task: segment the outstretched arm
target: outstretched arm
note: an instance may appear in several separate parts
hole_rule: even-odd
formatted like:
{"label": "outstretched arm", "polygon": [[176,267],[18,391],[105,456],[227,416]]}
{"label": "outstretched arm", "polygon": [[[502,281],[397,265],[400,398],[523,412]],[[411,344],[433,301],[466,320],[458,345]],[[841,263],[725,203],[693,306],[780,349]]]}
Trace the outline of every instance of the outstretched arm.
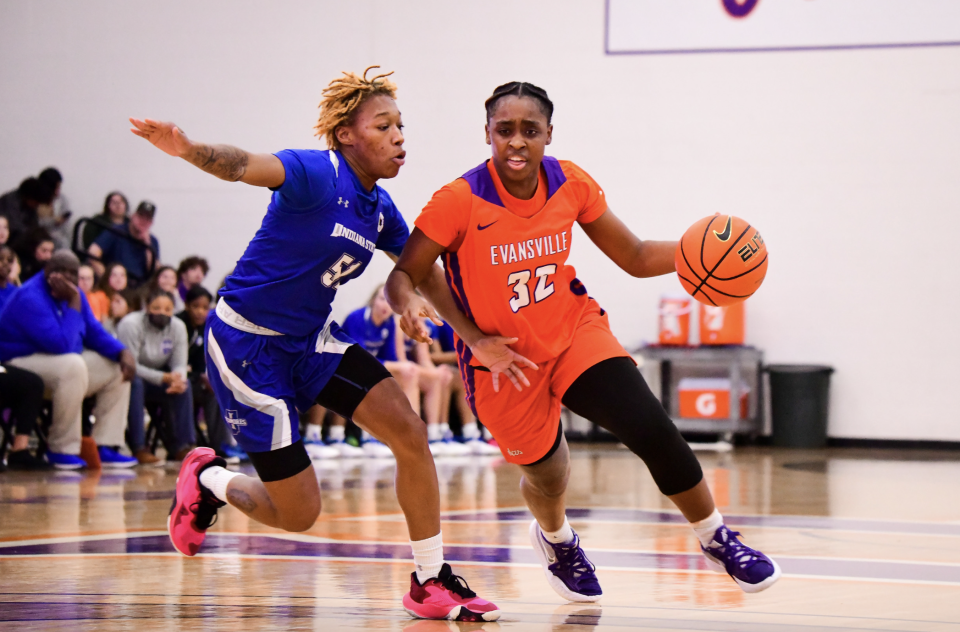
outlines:
{"label": "outstretched arm", "polygon": [[674,258],[677,245],[677,241],[657,241],[641,240],[608,208],[600,217],[592,222],[580,225],[587,235],[602,252],[628,274],[635,277],[650,277],[663,275],[675,272],[675,262]]}
{"label": "outstretched arm", "polygon": [[[419,321],[419,317],[428,317],[437,322],[434,307],[471,350],[474,356],[491,371],[495,391],[499,391],[499,375],[504,374],[519,391],[530,384],[520,367],[525,366],[537,370],[537,365],[508,347],[519,339],[486,334],[458,309],[446,283],[442,269],[435,262],[445,248],[427,237],[419,228],[415,228],[387,281],[385,289],[386,298],[396,313],[401,314],[401,326],[407,334],[418,341],[429,342],[429,338]],[[415,288],[420,289],[433,306],[416,293]]]}
{"label": "outstretched arm", "polygon": [[233,182],[239,181],[255,186],[276,188],[282,185],[285,179],[284,167],[279,159],[271,154],[253,154],[229,145],[210,145],[191,141],[180,128],[170,122],[163,122],[150,119],[141,120],[130,118],[131,132],[147,140],[169,155],[182,158],[202,170],[221,179]]}

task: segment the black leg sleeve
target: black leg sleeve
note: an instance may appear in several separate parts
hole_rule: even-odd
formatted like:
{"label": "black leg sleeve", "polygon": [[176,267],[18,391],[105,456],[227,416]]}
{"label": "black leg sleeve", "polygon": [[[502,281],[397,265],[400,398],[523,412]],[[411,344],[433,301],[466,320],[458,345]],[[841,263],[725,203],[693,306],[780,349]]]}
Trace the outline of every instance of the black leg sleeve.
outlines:
{"label": "black leg sleeve", "polygon": [[34,373],[13,366],[3,365],[4,372],[0,373],[0,405],[10,408],[12,418],[15,423],[15,432],[19,435],[29,435],[34,431],[42,406],[44,390],[44,385],[42,379]]}
{"label": "black leg sleeve", "polygon": [[624,356],[602,361],[585,371],[569,388],[562,398],[563,404],[573,412],[608,430],[644,461],[662,493],[669,496],[687,491],[697,485],[703,478],[702,470],[696,457],[644,380],[632,361]]}

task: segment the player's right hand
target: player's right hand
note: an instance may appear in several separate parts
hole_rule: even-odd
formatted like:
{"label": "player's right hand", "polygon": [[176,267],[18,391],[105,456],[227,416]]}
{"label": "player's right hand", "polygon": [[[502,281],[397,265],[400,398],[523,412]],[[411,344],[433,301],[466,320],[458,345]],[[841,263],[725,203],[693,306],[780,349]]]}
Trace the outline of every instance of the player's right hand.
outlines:
{"label": "player's right hand", "polygon": [[424,318],[429,318],[437,327],[442,327],[443,323],[432,306],[421,296],[413,293],[406,307],[400,315],[400,328],[410,339],[428,344],[432,344],[430,333],[424,323]]}
{"label": "player's right hand", "polygon": [[499,377],[502,373],[512,382],[518,391],[522,391],[523,386],[529,387],[530,383],[519,366],[524,365],[534,370],[540,369],[536,364],[512,350],[508,345],[516,343],[519,339],[499,336],[486,336],[478,340],[475,344],[470,346],[471,351],[478,361],[490,370],[492,377],[492,382],[495,392],[499,392]]}
{"label": "player's right hand", "polygon": [[134,126],[129,130],[136,135],[146,139],[164,152],[175,157],[183,157],[190,148],[190,142],[186,135],[173,122],[165,122],[149,119],[141,120],[130,118],[130,123]]}

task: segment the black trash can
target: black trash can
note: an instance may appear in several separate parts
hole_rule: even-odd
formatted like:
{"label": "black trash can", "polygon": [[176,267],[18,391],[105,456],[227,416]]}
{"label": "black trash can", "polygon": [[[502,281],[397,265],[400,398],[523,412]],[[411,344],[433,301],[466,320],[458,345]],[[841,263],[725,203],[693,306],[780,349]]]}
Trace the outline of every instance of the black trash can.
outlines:
{"label": "black trash can", "polygon": [[833,372],[833,367],[813,365],[768,365],[765,370],[769,373],[771,401],[773,444],[779,447],[802,448],[821,448],[826,446],[828,414],[830,377]]}

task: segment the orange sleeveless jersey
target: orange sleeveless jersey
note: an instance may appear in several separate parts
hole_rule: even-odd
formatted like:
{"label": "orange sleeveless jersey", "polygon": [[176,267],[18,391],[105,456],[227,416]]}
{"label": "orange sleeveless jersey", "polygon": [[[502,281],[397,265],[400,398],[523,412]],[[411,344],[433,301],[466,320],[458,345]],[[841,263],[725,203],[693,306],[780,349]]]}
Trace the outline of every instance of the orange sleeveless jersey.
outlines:
{"label": "orange sleeveless jersey", "polygon": [[[485,333],[520,338],[513,348],[522,355],[537,363],[557,357],[569,347],[588,302],[587,291],[577,278],[574,268],[565,264],[572,244],[572,227],[575,222],[589,223],[600,217],[608,209],[603,192],[594,180],[574,163],[544,156],[537,192],[533,199],[527,201],[515,199],[506,192],[491,162],[487,161],[437,192],[414,223],[426,236],[447,249],[443,256],[447,279],[459,308]],[[465,349],[458,343],[462,361],[474,365]]]}

